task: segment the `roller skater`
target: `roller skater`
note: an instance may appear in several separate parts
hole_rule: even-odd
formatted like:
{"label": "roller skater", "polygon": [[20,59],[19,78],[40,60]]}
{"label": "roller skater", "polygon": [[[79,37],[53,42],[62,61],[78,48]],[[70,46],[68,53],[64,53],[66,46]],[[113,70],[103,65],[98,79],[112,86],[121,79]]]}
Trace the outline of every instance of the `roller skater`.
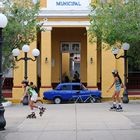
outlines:
{"label": "roller skater", "polygon": [[34,111],[32,110],[36,109],[34,108],[39,109],[39,115],[42,116],[45,110],[45,108],[43,107],[37,106],[34,104],[37,100],[38,96],[38,93],[33,89],[35,88],[31,88],[33,87],[28,85],[28,81],[23,81],[22,83],[24,87],[25,91],[24,90],[25,93],[24,94],[29,96],[29,105],[32,112],[31,114],[26,117],[29,118],[36,118],[36,115]]}
{"label": "roller skater", "polygon": [[[114,81],[110,87],[107,91],[108,93],[110,89],[115,85],[115,90],[113,95],[112,96],[113,104],[111,108],[110,107],[110,111],[115,111],[119,112],[123,111],[123,109],[121,105],[121,101],[120,94],[121,88],[125,88],[124,89],[126,88],[123,84],[121,79],[117,70],[116,69],[112,71],[113,77],[114,77]],[[118,106],[116,103],[117,100]]]}

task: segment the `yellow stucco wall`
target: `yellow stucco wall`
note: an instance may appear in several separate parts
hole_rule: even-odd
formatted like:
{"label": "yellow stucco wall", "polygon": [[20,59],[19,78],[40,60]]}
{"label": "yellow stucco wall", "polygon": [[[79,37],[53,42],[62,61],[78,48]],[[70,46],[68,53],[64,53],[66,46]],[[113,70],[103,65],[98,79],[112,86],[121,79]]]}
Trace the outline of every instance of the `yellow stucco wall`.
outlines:
{"label": "yellow stucco wall", "polygon": [[[77,25],[76,26],[78,27],[71,27],[70,25],[68,26],[59,25],[59,28],[56,24],[57,27],[45,27],[45,31],[41,33],[41,89],[40,87],[41,98],[43,92],[52,88],[50,83],[56,83],[60,82],[60,48],[61,42],[77,42],[81,43],[81,57],[80,72],[80,76],[81,82],[86,83],[88,87],[95,87],[97,86],[97,82],[100,82],[100,75],[102,75],[102,89],[103,97],[111,97],[113,90],[113,89],[108,93],[106,93],[106,91],[112,83],[113,81],[113,77],[111,73],[112,69],[116,68],[118,69],[122,79],[123,81],[123,59],[117,60],[114,57],[111,52],[111,50],[102,50],[102,53],[99,52],[101,51],[97,51],[97,43],[91,44],[88,39],[86,27],[81,27]],[[16,99],[20,99],[23,95],[23,89],[21,86],[21,82],[24,78],[24,63],[20,61],[20,62],[17,63],[17,67],[14,71],[14,77],[13,98]],[[37,79],[37,73],[36,62],[31,62],[31,60],[28,64],[28,74],[29,80],[34,82],[36,85]],[[52,17],[54,18],[48,18],[48,21],[87,21],[89,17],[85,18],[56,18]],[[64,56],[63,66],[62,67],[63,71],[68,70],[69,68],[68,62],[69,56],[64,54],[62,54],[66,56]],[[47,5],[47,0],[41,0],[40,2],[41,8],[45,8]],[[36,47],[36,42],[35,42],[30,45],[31,50]],[[90,62],[91,58],[93,58],[93,63]],[[102,59],[100,61],[100,55],[102,55]],[[100,68],[100,63],[102,60],[102,65]],[[21,57],[23,56],[23,52],[20,56]],[[31,52],[30,51],[29,56],[31,56]],[[47,61],[45,61],[46,59],[47,57]]]}
{"label": "yellow stucco wall", "polygon": [[[23,96],[24,91],[22,87],[21,83],[24,79],[24,61],[22,60],[18,62],[16,62],[16,68],[14,70],[14,82],[13,80],[14,85],[12,91],[12,97],[15,99],[21,99]],[[31,61],[28,61],[27,67],[28,81],[30,81],[34,82],[35,85],[37,81],[37,74],[36,76],[37,71],[36,62],[34,62],[30,60]],[[30,44],[30,50],[28,54],[28,57],[30,57],[34,59],[32,55],[32,51],[35,47],[36,49],[36,42],[34,42]],[[18,58],[24,57],[24,54],[22,50],[21,53],[19,57]]]}
{"label": "yellow stucco wall", "polygon": [[97,44],[96,42],[92,43],[89,42],[89,36],[87,36],[87,87],[93,89],[97,88]]}
{"label": "yellow stucco wall", "polygon": [[70,69],[70,53],[62,53],[62,74],[63,76],[66,72],[67,75],[70,75],[69,71]]}
{"label": "yellow stucco wall", "polygon": [[117,60],[115,58],[111,51],[112,50],[108,50],[104,49],[102,51],[102,91],[103,97],[109,97],[113,94],[114,90],[114,86],[109,92],[109,93],[106,92],[111,85],[113,83],[114,79],[112,75],[112,70],[116,68],[117,69],[118,69],[120,75],[123,82],[123,71],[124,73],[123,69],[124,71],[123,66],[123,59]]}
{"label": "yellow stucco wall", "polygon": [[81,77],[80,77],[82,82],[86,82],[87,80],[87,69],[84,69],[87,67],[87,63],[85,58],[87,57],[87,52],[86,41],[87,43],[86,34],[86,29],[84,28],[53,28],[52,33],[52,59],[54,59],[54,66],[52,68],[52,82],[59,82],[60,80],[60,48],[61,42],[80,42],[81,44],[81,65],[80,69]]}

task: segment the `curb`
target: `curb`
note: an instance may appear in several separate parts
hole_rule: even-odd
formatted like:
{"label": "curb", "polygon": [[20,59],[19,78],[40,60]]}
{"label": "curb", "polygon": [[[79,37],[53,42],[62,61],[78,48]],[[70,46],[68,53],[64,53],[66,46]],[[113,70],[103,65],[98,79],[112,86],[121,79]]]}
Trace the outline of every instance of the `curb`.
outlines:
{"label": "curb", "polygon": [[4,102],[1,104],[5,107],[11,106],[12,104],[12,102],[10,101],[6,101],[8,102]]}

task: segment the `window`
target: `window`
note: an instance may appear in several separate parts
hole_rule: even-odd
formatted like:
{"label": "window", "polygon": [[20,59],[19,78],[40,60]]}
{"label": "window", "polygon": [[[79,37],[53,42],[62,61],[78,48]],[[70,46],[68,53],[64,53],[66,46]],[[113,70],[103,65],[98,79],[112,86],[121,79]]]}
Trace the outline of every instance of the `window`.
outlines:
{"label": "window", "polygon": [[81,90],[81,86],[79,85],[73,85],[72,88],[72,90]]}
{"label": "window", "polygon": [[71,86],[69,85],[63,85],[61,88],[61,90],[71,90]]}
{"label": "window", "polygon": [[62,49],[61,47],[62,51],[63,52],[69,52],[70,50],[70,44],[68,43],[62,43]]}

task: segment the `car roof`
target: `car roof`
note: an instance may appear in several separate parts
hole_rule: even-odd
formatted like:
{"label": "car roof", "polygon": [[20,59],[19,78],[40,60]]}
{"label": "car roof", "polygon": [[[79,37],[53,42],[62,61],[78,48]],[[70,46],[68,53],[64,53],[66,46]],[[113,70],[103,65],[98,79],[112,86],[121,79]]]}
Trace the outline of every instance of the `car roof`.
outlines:
{"label": "car roof", "polygon": [[67,85],[71,85],[69,86],[74,85],[81,85],[81,83],[60,83],[59,86]]}

